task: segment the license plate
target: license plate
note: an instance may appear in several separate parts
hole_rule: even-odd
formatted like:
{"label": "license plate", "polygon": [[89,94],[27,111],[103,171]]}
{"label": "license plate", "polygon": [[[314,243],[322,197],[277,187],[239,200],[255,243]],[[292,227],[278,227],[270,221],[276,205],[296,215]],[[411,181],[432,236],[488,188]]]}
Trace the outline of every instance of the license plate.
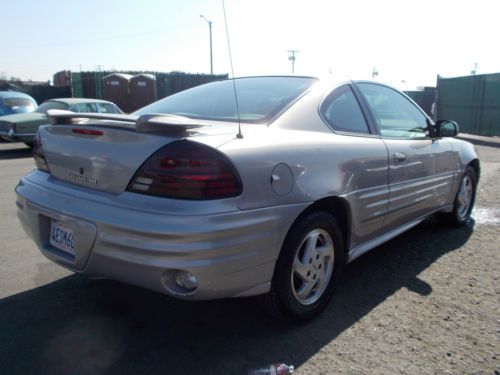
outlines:
{"label": "license plate", "polygon": [[60,222],[52,220],[51,224],[50,237],[49,243],[53,246],[58,249],[71,254],[75,255],[74,244],[74,233],[72,229]]}

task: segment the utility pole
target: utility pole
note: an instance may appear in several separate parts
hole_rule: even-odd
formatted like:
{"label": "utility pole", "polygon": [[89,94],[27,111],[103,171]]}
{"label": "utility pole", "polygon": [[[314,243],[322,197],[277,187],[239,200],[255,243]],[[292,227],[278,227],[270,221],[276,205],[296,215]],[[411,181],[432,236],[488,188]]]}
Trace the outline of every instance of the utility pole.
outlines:
{"label": "utility pole", "polygon": [[213,61],[212,42],[212,21],[208,20],[205,16],[201,15],[199,16],[204,19],[208,24],[209,28],[209,34],[210,52],[210,74],[213,75]]}
{"label": "utility pole", "polygon": [[471,71],[471,75],[475,75],[477,74],[477,70],[478,64],[476,61],[474,64],[474,70]]}
{"label": "utility pole", "polygon": [[376,67],[373,67],[372,72],[372,79],[375,80],[375,76],[376,78],[379,74],[379,73]]}
{"label": "utility pole", "polygon": [[291,61],[292,67],[292,74],[294,74],[294,66],[296,58],[295,54],[301,51],[297,50],[288,50],[287,52],[291,53],[290,54],[288,58],[289,61]]}

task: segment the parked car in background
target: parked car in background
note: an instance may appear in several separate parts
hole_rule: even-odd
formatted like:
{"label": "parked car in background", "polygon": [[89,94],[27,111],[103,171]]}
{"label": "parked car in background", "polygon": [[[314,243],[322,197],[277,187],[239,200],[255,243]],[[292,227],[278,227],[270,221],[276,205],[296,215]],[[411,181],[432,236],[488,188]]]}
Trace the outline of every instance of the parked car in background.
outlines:
{"label": "parked car in background", "polygon": [[[456,139],[458,127],[454,121],[433,121],[406,95],[388,86],[366,81],[327,84],[310,77],[252,77],[206,84],[175,94],[145,107],[131,115],[51,113],[52,124],[40,128],[35,142],[34,155],[37,169],[24,176],[16,188],[18,216],[23,227],[47,258],[75,272],[105,277],[155,290],[181,299],[198,300],[259,295],[274,314],[292,320],[310,319],[324,309],[330,299],[344,265],[437,213],[442,221],[462,226],[470,217],[480,173],[479,161],[472,144]],[[240,110],[235,109],[235,90]]]}
{"label": "parked car in background", "polygon": [[21,141],[31,147],[36,133],[40,125],[48,124],[47,117],[47,110],[56,109],[82,113],[85,112],[92,113],[115,114],[122,114],[123,112],[114,103],[107,101],[95,99],[73,98],[61,98],[59,99],[52,99],[48,100],[43,103],[31,113],[23,113],[4,116],[0,118],[0,138],[9,141]]}
{"label": "parked car in background", "polygon": [[14,91],[0,91],[0,116],[3,116],[12,114],[33,112],[37,107],[37,102],[30,96],[26,94],[20,92]]}

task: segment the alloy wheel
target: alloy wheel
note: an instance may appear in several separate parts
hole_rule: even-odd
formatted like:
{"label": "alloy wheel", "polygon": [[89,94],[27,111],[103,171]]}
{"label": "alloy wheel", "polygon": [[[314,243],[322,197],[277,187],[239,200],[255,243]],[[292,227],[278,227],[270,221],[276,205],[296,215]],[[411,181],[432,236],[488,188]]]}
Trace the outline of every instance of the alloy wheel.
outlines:
{"label": "alloy wheel", "polygon": [[324,293],[329,283],[332,276],[334,261],[334,247],[331,235],[326,231],[322,229],[314,229],[307,234],[297,249],[293,263],[293,268],[291,276],[292,290],[295,297],[298,302],[304,305],[310,305],[317,301]]}
{"label": "alloy wheel", "polygon": [[470,176],[467,173],[463,178],[461,184],[459,192],[457,197],[458,203],[457,214],[461,220],[465,220],[469,213],[469,209],[471,205],[473,196],[473,182]]}

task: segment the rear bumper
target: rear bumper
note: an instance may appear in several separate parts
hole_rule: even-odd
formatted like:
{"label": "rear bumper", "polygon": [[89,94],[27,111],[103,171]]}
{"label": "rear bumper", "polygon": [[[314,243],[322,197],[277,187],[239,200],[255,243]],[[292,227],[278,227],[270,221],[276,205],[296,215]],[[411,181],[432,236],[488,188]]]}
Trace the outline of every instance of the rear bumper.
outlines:
{"label": "rear bumper", "polygon": [[[54,183],[50,175],[36,171],[24,177],[16,188],[18,217],[24,229],[35,242],[46,257],[66,268],[85,274],[104,277],[154,290],[184,299],[199,300],[256,295],[268,292],[276,260],[288,229],[307,204],[292,205],[244,211],[234,210],[198,215],[171,215],[119,204],[119,197],[114,196],[113,203],[98,192],[90,192],[97,199],[88,199],[88,194],[78,194],[78,188],[66,183]],[[63,222],[75,232],[75,252],[74,257],[49,245],[49,232],[52,219]],[[172,275],[177,270],[187,270],[197,277],[199,286],[193,293],[186,293],[176,287]],[[130,202],[130,193],[122,193],[128,195],[126,201]]]}

